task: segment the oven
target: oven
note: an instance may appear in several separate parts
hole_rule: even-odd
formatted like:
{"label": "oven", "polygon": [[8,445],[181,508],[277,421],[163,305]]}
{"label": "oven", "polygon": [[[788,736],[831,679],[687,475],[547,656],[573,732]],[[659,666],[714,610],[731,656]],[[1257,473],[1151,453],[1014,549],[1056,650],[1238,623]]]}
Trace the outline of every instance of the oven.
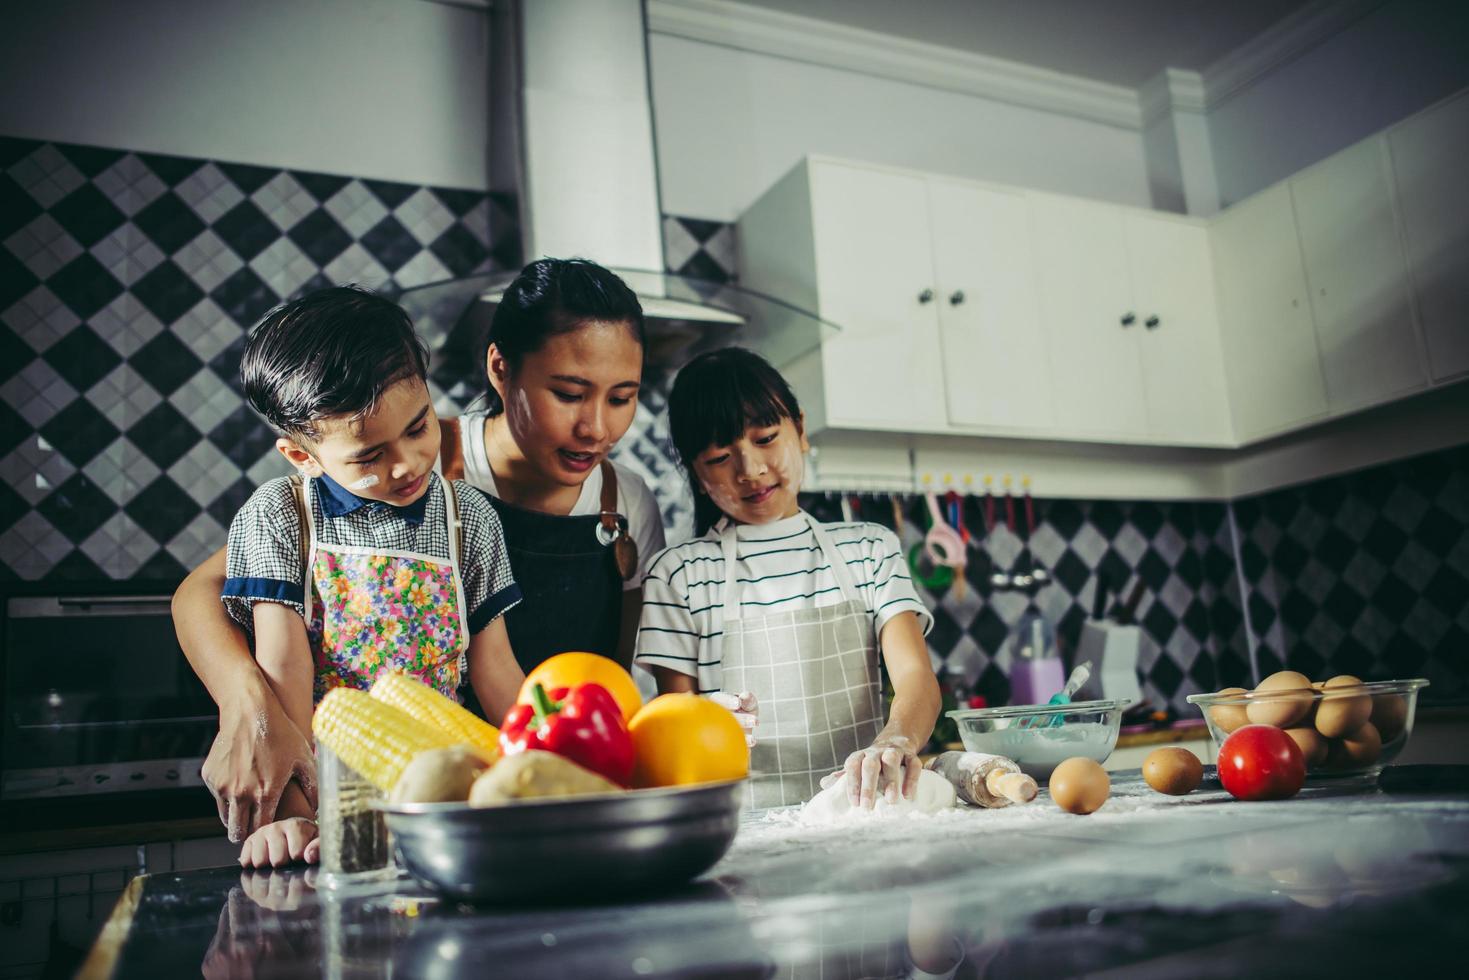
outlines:
{"label": "oven", "polygon": [[0,668],[0,704],[4,711],[0,735],[0,825],[7,831],[110,825],[214,814],[214,803],[201,781],[200,770],[217,730],[217,708],[185,660],[174,633],[167,594],[160,590],[150,594],[11,593],[5,596]]}

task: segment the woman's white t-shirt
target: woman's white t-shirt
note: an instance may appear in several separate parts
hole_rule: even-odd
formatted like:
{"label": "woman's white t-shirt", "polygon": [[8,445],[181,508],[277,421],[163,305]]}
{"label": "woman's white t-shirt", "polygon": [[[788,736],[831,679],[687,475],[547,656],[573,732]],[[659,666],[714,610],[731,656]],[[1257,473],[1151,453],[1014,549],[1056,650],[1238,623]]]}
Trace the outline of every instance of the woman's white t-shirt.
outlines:
{"label": "woman's white t-shirt", "polygon": [[[662,666],[694,676],[700,694],[720,690],[725,570],[719,536],[728,521],[723,521],[704,536],[666,550],[653,559],[643,584],[643,606],[634,662],[646,667]],[[803,513],[770,524],[736,526],[736,576],[740,585],[741,618],[797,609],[834,605],[842,601],[839,585]],[[876,632],[901,611],[916,613],[926,635],[933,619],[915,592],[897,535],[875,523],[855,522],[823,525],[850,571],[859,596],[871,614]]]}
{"label": "woman's white t-shirt", "polygon": [[[638,547],[639,573],[624,582],[624,591],[640,588],[642,580],[653,560],[666,544],[661,512],[653,495],[640,476],[613,461],[618,487],[617,511],[627,518],[629,534]],[[498,495],[487,453],[484,438],[485,413],[475,412],[460,416],[460,438],[466,481],[492,495]],[[601,511],[602,470],[596,466],[583,483],[577,500],[567,516],[597,515]]]}

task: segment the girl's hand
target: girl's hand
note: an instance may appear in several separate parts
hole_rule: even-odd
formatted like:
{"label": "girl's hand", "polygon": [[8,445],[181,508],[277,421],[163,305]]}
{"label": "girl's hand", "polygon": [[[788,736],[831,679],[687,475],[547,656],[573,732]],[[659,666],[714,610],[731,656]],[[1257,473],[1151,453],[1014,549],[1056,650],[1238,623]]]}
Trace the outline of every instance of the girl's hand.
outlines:
{"label": "girl's hand", "polygon": [[730,693],[726,692],[717,692],[707,695],[708,699],[732,712],[744,731],[747,747],[753,747],[756,743],[754,731],[758,723],[758,703],[755,695],[751,692]]}
{"label": "girl's hand", "polygon": [[238,860],[241,866],[246,868],[279,867],[298,862],[318,864],[320,845],[316,821],[302,817],[294,817],[269,823],[252,834],[245,842]]}
{"label": "girl's hand", "polygon": [[[874,808],[879,792],[884,793],[888,803],[897,802],[900,793],[906,799],[914,799],[922,765],[918,758],[917,749],[911,739],[901,735],[880,735],[869,748],[852,753],[845,762],[843,771],[847,776],[847,788],[849,801],[853,807]],[[843,773],[834,773],[822,780],[823,789]]]}

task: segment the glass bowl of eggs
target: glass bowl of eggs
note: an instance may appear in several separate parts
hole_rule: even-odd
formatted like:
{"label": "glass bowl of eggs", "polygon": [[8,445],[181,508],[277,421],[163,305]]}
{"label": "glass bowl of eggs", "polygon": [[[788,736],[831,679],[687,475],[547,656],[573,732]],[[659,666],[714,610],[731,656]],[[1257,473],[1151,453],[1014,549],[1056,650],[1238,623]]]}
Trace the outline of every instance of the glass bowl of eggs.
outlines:
{"label": "glass bowl of eggs", "polygon": [[1190,694],[1186,700],[1200,708],[1209,728],[1216,756],[1229,734],[1248,724],[1264,724],[1283,729],[1303,752],[1309,781],[1349,778],[1371,781],[1401,752],[1413,730],[1417,695],[1430,681],[1419,679],[1366,682],[1346,674],[1315,683],[1297,671],[1282,671],[1268,677],[1252,691],[1232,687],[1213,694]]}

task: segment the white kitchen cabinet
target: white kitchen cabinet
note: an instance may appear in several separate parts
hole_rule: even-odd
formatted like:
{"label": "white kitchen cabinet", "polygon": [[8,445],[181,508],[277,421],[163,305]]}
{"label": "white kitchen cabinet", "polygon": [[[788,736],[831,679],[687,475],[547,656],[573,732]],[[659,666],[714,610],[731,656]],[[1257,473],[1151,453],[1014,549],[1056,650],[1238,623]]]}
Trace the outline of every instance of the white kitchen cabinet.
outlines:
{"label": "white kitchen cabinet", "polygon": [[1210,228],[1219,306],[1220,331],[1231,411],[1238,440],[1248,442],[1281,432],[1326,415],[1328,404],[1288,185],[1280,184],[1226,210],[1214,219]]}
{"label": "white kitchen cabinet", "polygon": [[1392,199],[1385,140],[1375,137],[1343,150],[1289,181],[1329,409],[1335,414],[1374,405],[1425,386],[1426,372],[1410,311],[1405,264]]}
{"label": "white kitchen cabinet", "polygon": [[940,178],[927,179],[931,235],[948,421],[956,426],[1046,431],[1054,424],[1046,338],[1042,335],[1035,288],[1027,203],[1023,195]]}
{"label": "white kitchen cabinet", "polygon": [[1469,374],[1469,180],[1464,179],[1469,162],[1469,92],[1465,92],[1394,127],[1388,135],[1397,200],[1402,217],[1408,268],[1432,380],[1440,382]]}

